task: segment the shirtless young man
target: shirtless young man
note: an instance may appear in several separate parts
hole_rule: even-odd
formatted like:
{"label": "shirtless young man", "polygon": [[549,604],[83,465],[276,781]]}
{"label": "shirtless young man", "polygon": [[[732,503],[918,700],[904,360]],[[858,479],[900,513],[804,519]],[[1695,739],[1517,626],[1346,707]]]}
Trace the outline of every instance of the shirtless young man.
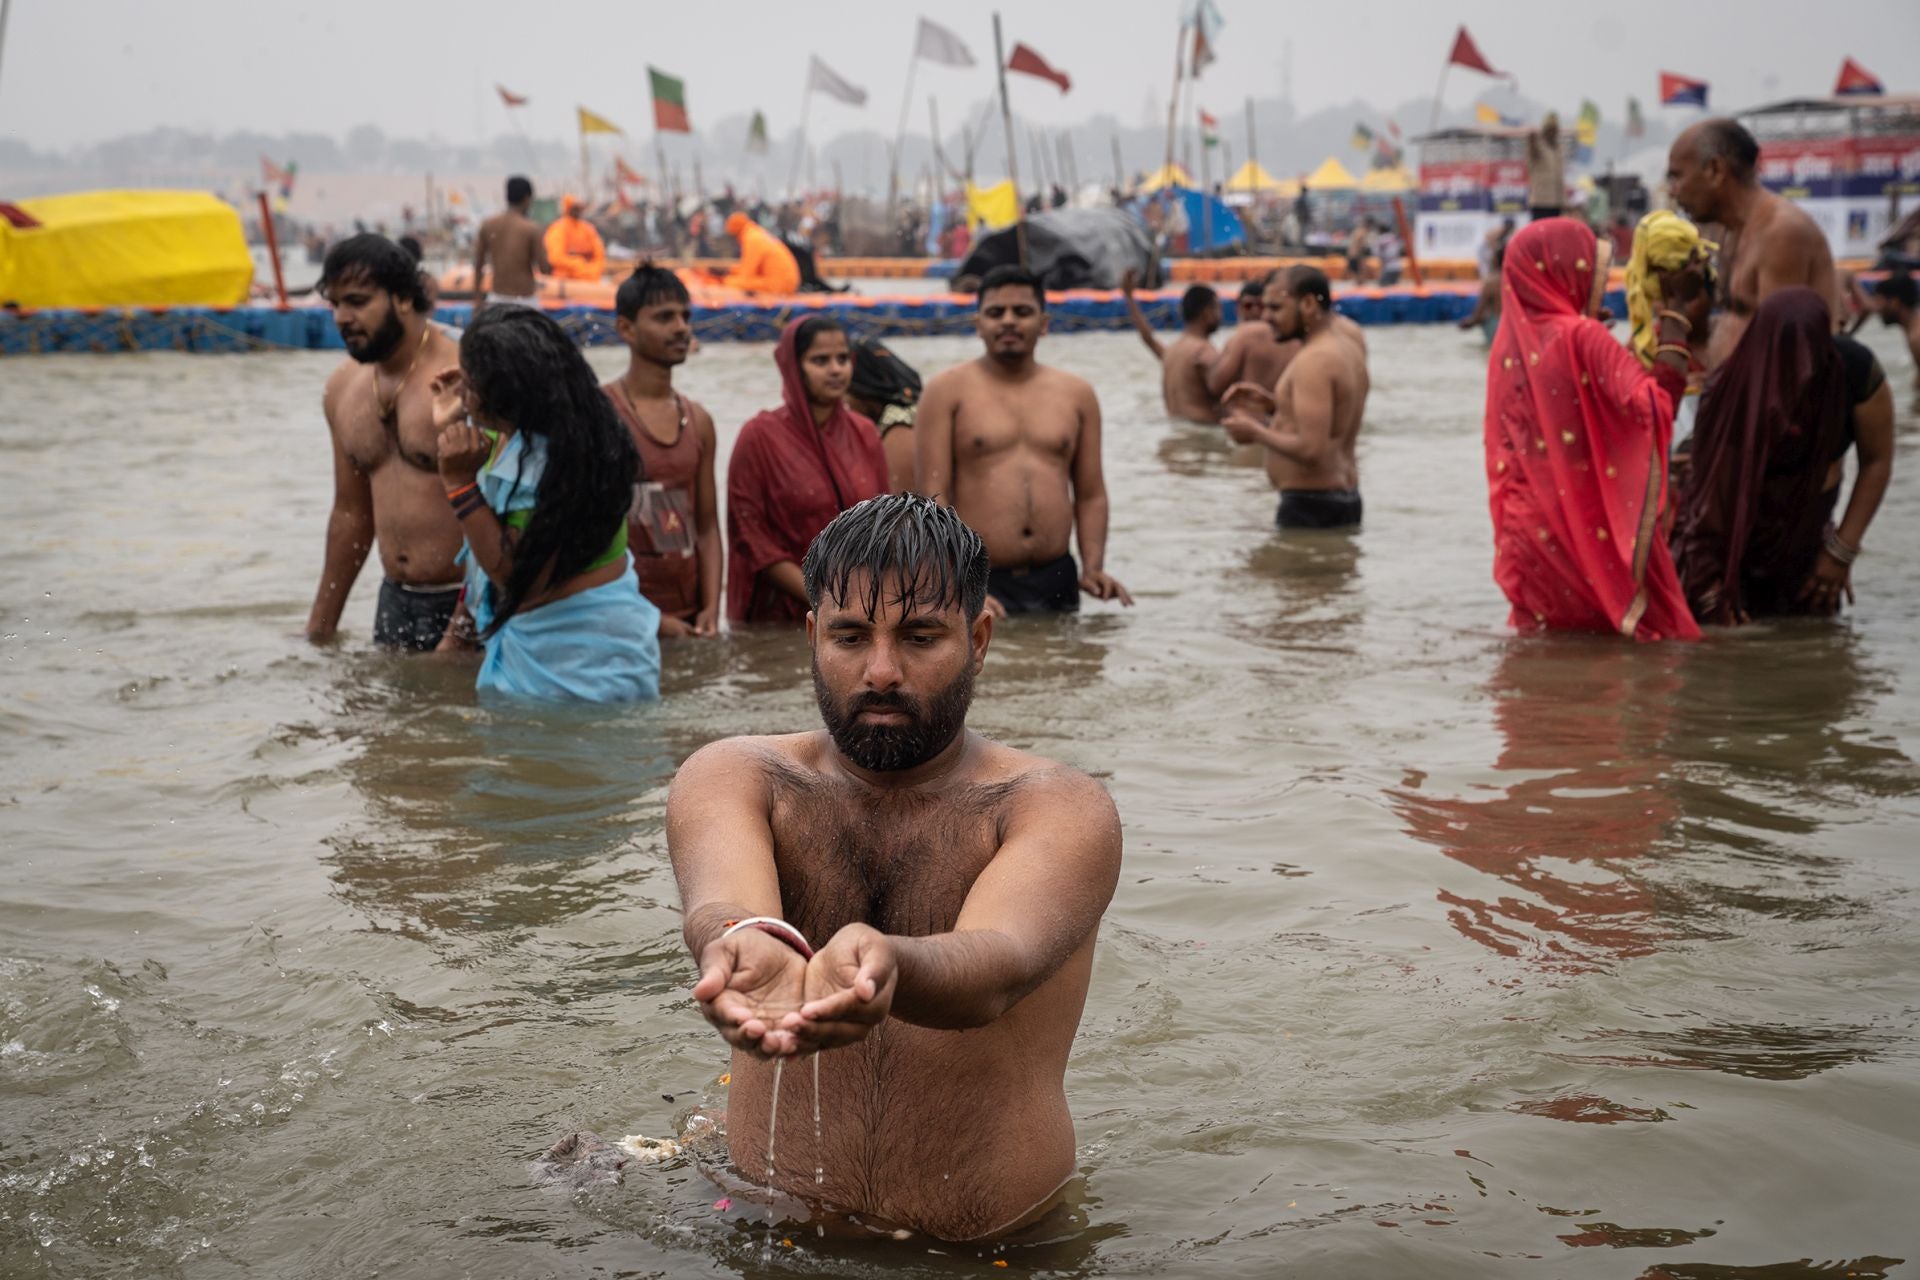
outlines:
{"label": "shirtless young man", "polygon": [[439,476],[430,376],[458,361],[458,346],[429,322],[430,307],[416,263],[395,242],[365,233],[339,243],[327,255],[317,289],[329,302],[350,358],[335,370],[324,387],[323,406],[333,445],[334,498],[327,529],[324,565],[305,633],[315,644],[331,640],[353,585],[376,539],[385,573],[373,633],[378,645],[430,651],[441,641],[459,598],[463,571],[454,562],[464,540]]}
{"label": "shirtless young man", "polygon": [[1778,289],[1802,285],[1816,290],[1839,315],[1843,315],[1831,250],[1817,224],[1793,203],[1764,189],[1756,178],[1759,146],[1746,129],[1731,119],[1712,119],[1690,126],[1671,144],[1667,181],[1671,197],[1695,223],[1716,222],[1723,227],[1720,277],[1724,294],[1720,301],[1724,311],[1715,324],[1709,346],[1709,366],[1717,368],[1735,348],[1760,303]]}
{"label": "shirtless young man", "polygon": [[1916,393],[1920,393],[1920,290],[1911,274],[1892,274],[1875,286],[1873,301],[1884,325],[1901,329],[1915,367],[1914,386]]}
{"label": "shirtless young man", "polygon": [[[1097,926],[1116,884],[1123,843],[1113,802],[1096,782],[1075,770],[980,738],[964,722],[994,625],[986,608],[987,549],[951,509],[910,493],[870,498],[838,516],[815,539],[804,560],[814,684],[826,731],[720,740],[683,764],[669,792],[666,833],[684,910],[684,939],[701,972],[693,993],[707,1019],[733,1047],[727,1132],[735,1165],[756,1172],[765,1167],[777,1058],[817,1052],[820,1126],[780,1122],[772,1181],[778,1189],[860,1215],[870,1227],[901,1226],[953,1241],[1003,1234],[1044,1214],[1075,1170],[1075,1140],[1062,1079],[1089,987]],[[806,1116],[813,1105],[813,1072],[796,1069],[781,1081],[783,1116]]]}
{"label": "shirtless young man", "polygon": [[1217,399],[1224,396],[1234,384],[1245,381],[1272,390],[1302,344],[1297,340],[1279,341],[1265,318],[1264,291],[1273,278],[1270,274],[1245,282],[1237,299],[1238,323],[1234,334],[1206,374],[1208,393]]}
{"label": "shirtless young man", "polygon": [[[477,300],[483,298],[486,303],[538,306],[537,273],[548,274],[549,266],[541,229],[529,216],[534,191],[528,178],[515,175],[506,181],[507,209],[483,221],[474,241],[473,289]],[[490,261],[494,269],[490,289],[485,274]]]}
{"label": "shirtless young man", "polygon": [[1360,525],[1363,513],[1355,449],[1370,385],[1365,342],[1356,324],[1332,312],[1329,281],[1317,268],[1296,265],[1268,287],[1265,297],[1267,318],[1278,340],[1301,339],[1303,344],[1272,392],[1245,382],[1231,389],[1222,423],[1236,442],[1266,445],[1268,477],[1281,495],[1276,521],[1281,528],[1350,528]]}
{"label": "shirtless young man", "polygon": [[1164,408],[1171,417],[1210,425],[1218,421],[1218,399],[1208,391],[1209,373],[1220,354],[1212,344],[1211,335],[1221,327],[1222,315],[1217,293],[1209,286],[1198,284],[1189,287],[1181,297],[1180,310],[1183,327],[1180,337],[1163,347],[1133,296],[1136,275],[1130,269],[1122,278],[1123,297],[1131,321],[1150,352],[1162,365],[1162,391]]}
{"label": "shirtless young man", "polygon": [[[1103,569],[1109,514],[1101,457],[1101,414],[1095,391],[1085,379],[1038,363],[1033,352],[1048,323],[1042,287],[1035,275],[1005,264],[988,272],[979,289],[975,328],[988,350],[983,357],[940,373],[926,387],[915,422],[916,491],[955,507],[963,521],[981,533],[992,561],[987,609],[997,614],[1076,610],[1079,592],[1130,606],[1133,598]],[[1070,548],[1076,533],[1083,564],[1076,567]]]}

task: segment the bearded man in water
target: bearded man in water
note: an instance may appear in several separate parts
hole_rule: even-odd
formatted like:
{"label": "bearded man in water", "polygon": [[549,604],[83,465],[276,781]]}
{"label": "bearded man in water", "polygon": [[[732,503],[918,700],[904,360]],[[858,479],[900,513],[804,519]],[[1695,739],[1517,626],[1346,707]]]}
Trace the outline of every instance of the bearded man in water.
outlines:
{"label": "bearded man in water", "polygon": [[[826,731],[721,740],[694,754],[679,770],[668,799],[668,844],[684,907],[684,938],[701,971],[692,995],[733,1050],[727,1132],[735,1165],[758,1172],[767,1158],[778,1059],[819,1052],[819,1138],[804,1124],[778,1126],[774,1187],[856,1214],[873,1226],[902,1226],[954,1241],[1002,1234],[1044,1214],[1075,1170],[1075,1141],[1062,1080],[1088,990],[1098,923],[1117,883],[1122,837],[1112,799],[1084,773],[974,735],[964,721],[994,626],[986,602],[987,548],[952,509],[910,493],[869,498],[836,517],[815,539],[803,562],[814,685]],[[780,1084],[789,1115],[807,1114],[813,1082],[796,1070]]]}
{"label": "bearded man in water", "polygon": [[306,627],[307,638],[318,644],[333,639],[348,596],[376,540],[384,571],[373,638],[381,646],[418,651],[431,650],[441,641],[460,597],[463,573],[455,561],[464,540],[439,476],[431,375],[459,360],[457,344],[429,323],[432,309],[417,264],[396,242],[365,233],[336,244],[325,259],[317,290],[328,301],[349,357],[328,377],[322,404],[332,443],[334,490],[321,577]]}

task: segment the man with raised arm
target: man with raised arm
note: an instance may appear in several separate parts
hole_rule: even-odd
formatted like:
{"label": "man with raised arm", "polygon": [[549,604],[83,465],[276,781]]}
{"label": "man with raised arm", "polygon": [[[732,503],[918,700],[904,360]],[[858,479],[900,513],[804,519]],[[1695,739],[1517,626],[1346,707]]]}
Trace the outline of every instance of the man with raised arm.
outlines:
{"label": "man with raised arm", "polygon": [[1267,319],[1278,341],[1301,340],[1302,346],[1272,391],[1244,382],[1231,389],[1222,423],[1235,441],[1266,446],[1268,477],[1281,495],[1276,521],[1281,528],[1350,528],[1360,525],[1363,513],[1355,449],[1370,385],[1365,342],[1356,324],[1332,311],[1329,280],[1317,267],[1294,266],[1268,286],[1265,298]]}
{"label": "man with raised arm", "polygon": [[[1020,268],[1004,264],[987,272],[978,293],[976,327],[987,354],[937,375],[926,387],[915,424],[916,491],[951,505],[984,540],[991,560],[987,608],[997,614],[1077,610],[1079,592],[1131,606],[1133,598],[1104,568],[1109,515],[1101,456],[1101,411],[1095,391],[1085,379],[1039,363],[1033,354],[1048,321],[1039,278]],[[1076,535],[1082,563],[1076,565],[1070,548]]]}
{"label": "man with raised arm", "polygon": [[[727,1128],[734,1165],[757,1174],[767,1164],[775,1102],[784,1102],[771,1178],[776,1189],[855,1213],[871,1226],[905,1228],[956,1241],[1002,1234],[1045,1213],[1075,1170],[1075,1142],[1063,1074],[1088,991],[1097,927],[1118,879],[1122,834],[1111,798],[1080,771],[982,739],[964,721],[994,626],[986,601],[987,548],[952,509],[910,493],[870,498],[833,519],[805,554],[806,632],[824,731],[722,740],[697,752],[679,770],[668,799],[668,845],[684,908],[684,938],[701,972],[693,993],[704,1015],[733,1048]],[[818,1052],[819,1133],[811,1126],[812,1072],[775,1071],[774,1060]]]}
{"label": "man with raised arm", "polygon": [[[516,175],[506,180],[507,209],[484,220],[474,239],[473,289],[477,303],[538,306],[538,287],[536,273],[548,273],[549,265],[541,228],[529,217],[534,190],[528,178]],[[491,283],[486,279],[487,266],[494,268]]]}
{"label": "man with raised arm", "polygon": [[1210,370],[1218,363],[1220,353],[1212,344],[1212,335],[1222,326],[1221,308],[1216,291],[1203,283],[1187,287],[1180,301],[1182,333],[1169,344],[1162,345],[1134,297],[1135,273],[1129,268],[1122,280],[1123,298],[1130,320],[1146,347],[1162,365],[1162,400],[1169,417],[1211,425],[1218,421],[1218,395],[1209,391]]}
{"label": "man with raised arm", "polygon": [[1799,285],[1815,289],[1837,316],[1843,315],[1831,249],[1817,224],[1798,206],[1763,187],[1756,176],[1760,150],[1753,136],[1736,121],[1717,117],[1690,126],[1671,144],[1667,179],[1670,196],[1695,224],[1714,222],[1723,227],[1720,270],[1722,314],[1716,319],[1709,346],[1708,364],[1716,369],[1734,349],[1762,301],[1780,289]]}

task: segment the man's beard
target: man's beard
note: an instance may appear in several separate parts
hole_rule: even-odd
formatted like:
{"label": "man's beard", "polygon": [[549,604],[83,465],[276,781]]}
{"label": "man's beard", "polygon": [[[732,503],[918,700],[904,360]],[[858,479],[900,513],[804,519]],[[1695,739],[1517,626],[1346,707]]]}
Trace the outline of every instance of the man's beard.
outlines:
{"label": "man's beard", "polygon": [[385,321],[368,339],[364,346],[356,350],[349,342],[348,353],[352,359],[363,364],[376,364],[390,357],[399,347],[405,336],[404,326],[395,307],[390,307]]}
{"label": "man's beard", "polygon": [[[942,752],[963,729],[972,694],[974,674],[971,662],[927,704],[909,694],[865,692],[854,695],[844,704],[839,703],[823,681],[816,658],[813,664],[813,681],[822,718],[837,749],[858,766],[872,772],[892,772],[914,768]],[[859,715],[868,710],[898,711],[906,716],[906,723],[886,724],[861,722]]]}

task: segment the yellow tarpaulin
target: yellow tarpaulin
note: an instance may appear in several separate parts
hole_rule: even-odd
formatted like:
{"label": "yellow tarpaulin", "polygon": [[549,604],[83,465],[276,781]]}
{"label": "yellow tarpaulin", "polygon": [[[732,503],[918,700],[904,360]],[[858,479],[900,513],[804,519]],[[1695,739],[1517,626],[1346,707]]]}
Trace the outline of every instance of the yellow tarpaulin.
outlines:
{"label": "yellow tarpaulin", "polygon": [[41,225],[22,229],[0,218],[0,301],[31,308],[185,305],[236,305],[247,299],[253,268],[238,211],[208,192],[158,191],[103,191],[24,199],[15,206]]}
{"label": "yellow tarpaulin", "polygon": [[1225,182],[1224,193],[1245,192],[1251,191],[1269,194],[1297,194],[1299,184],[1284,182],[1277,179],[1256,161],[1250,160],[1243,164],[1235,174]]}
{"label": "yellow tarpaulin", "polygon": [[1351,190],[1359,187],[1358,179],[1335,157],[1329,156],[1320,167],[1305,179],[1305,186],[1310,190],[1318,191],[1331,190]]}
{"label": "yellow tarpaulin", "polygon": [[1364,192],[1373,193],[1398,194],[1412,191],[1416,185],[1411,175],[1404,168],[1374,169],[1361,180],[1360,189]]}
{"label": "yellow tarpaulin", "polygon": [[1146,177],[1140,185],[1140,191],[1156,191],[1169,186],[1191,188],[1196,185],[1190,175],[1178,165],[1165,166]]}
{"label": "yellow tarpaulin", "polygon": [[967,188],[968,222],[970,229],[976,230],[983,224],[989,230],[997,230],[1015,222],[1019,215],[1019,207],[1012,181],[1003,181],[990,187],[977,187],[969,184]]}

